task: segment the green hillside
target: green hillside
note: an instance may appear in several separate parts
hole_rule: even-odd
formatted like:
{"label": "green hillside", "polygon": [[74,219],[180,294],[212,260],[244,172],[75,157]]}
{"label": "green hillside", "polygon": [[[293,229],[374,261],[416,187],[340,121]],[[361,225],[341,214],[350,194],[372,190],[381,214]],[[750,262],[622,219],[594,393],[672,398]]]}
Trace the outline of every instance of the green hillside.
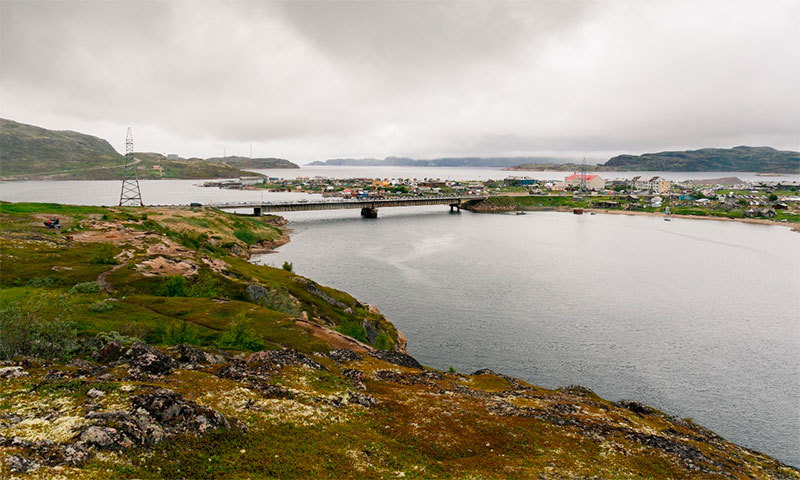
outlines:
{"label": "green hillside", "polygon": [[5,119],[0,119],[0,175],[5,176],[43,174],[118,165],[123,157],[104,139],[71,131],[60,131],[50,130]]}
{"label": "green hillside", "polygon": [[214,163],[221,163],[235,168],[244,169],[261,169],[284,168],[301,168],[297,165],[287,160],[279,158],[255,158],[236,156],[228,156],[224,157],[215,157],[206,159],[206,161]]}
{"label": "green hillside", "polygon": [[[76,132],[50,130],[5,119],[0,119],[0,178],[12,180],[111,180],[120,178],[124,157],[104,139]],[[227,157],[206,159],[194,158],[167,159],[165,155],[149,152],[138,152],[134,154],[139,178],[148,179],[173,178],[192,179],[231,178],[256,175],[244,169],[299,168],[296,164],[284,159],[268,158]]]}
{"label": "green hillside", "polygon": [[685,151],[675,151],[655,153],[649,153],[641,155],[620,155],[612,158],[603,165],[616,170],[665,171],[732,171],[755,172],[790,173],[800,173],[800,153],[792,151],[782,151],[767,147],[758,147],[740,146],[729,149],[713,148]]}

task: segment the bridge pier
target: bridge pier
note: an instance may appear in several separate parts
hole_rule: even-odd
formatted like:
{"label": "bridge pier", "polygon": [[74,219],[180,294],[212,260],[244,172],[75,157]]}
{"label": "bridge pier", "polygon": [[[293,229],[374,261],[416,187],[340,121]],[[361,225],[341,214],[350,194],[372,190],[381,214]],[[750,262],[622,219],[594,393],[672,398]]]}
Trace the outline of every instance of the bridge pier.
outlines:
{"label": "bridge pier", "polygon": [[260,206],[258,207],[254,207],[253,215],[256,216],[261,216],[262,212],[262,208]]}
{"label": "bridge pier", "polygon": [[450,211],[452,214],[455,210],[456,211],[460,213],[460,204],[450,204]]}
{"label": "bridge pier", "polygon": [[365,207],[361,209],[361,216],[365,218],[376,219],[378,216],[377,208],[371,207]]}

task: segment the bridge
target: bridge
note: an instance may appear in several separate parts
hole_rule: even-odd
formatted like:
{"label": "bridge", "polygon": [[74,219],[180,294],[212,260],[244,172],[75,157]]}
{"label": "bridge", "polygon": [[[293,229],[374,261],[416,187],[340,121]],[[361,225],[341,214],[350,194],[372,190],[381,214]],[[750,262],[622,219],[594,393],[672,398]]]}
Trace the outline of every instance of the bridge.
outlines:
{"label": "bridge", "polygon": [[262,202],[216,203],[208,205],[222,210],[253,208],[253,216],[259,216],[265,213],[346,209],[361,209],[361,215],[366,218],[377,218],[377,208],[383,207],[423,206],[436,205],[448,205],[451,211],[459,211],[463,203],[470,200],[485,200],[487,196],[428,196],[426,197],[400,197],[378,198],[364,198],[333,200],[315,200],[311,201],[305,200],[285,202]]}

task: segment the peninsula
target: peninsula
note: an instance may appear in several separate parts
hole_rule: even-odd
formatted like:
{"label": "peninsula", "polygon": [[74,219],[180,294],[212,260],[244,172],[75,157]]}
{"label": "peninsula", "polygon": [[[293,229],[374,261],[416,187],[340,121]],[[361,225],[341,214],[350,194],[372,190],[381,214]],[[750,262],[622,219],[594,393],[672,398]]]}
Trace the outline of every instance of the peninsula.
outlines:
{"label": "peninsula", "polygon": [[0,203],[0,444],[0,472],[39,478],[289,478],[430,478],[453,477],[492,478],[636,477],[659,478],[800,478],[800,472],[761,453],[734,445],[699,425],[633,401],[608,402],[581,385],[548,390],[486,368],[475,372],[438,371],[424,366],[407,354],[405,337],[373,306],[294,273],[291,263],[277,268],[249,264],[248,255],[289,241],[284,219],[275,216],[239,217],[209,208],[113,208],[42,204]]}

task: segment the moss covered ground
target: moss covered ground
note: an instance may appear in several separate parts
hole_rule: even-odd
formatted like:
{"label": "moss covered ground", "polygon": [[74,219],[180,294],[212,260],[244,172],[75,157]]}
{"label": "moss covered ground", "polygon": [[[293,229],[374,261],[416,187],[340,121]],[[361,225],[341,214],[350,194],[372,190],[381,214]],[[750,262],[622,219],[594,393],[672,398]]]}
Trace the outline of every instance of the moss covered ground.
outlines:
{"label": "moss covered ground", "polygon": [[[176,436],[152,446],[95,451],[81,466],[43,466],[26,474],[12,473],[7,465],[9,456],[26,454],[19,443],[0,441],[0,478],[182,478],[193,479],[300,478],[458,478],[481,479],[532,478],[800,478],[799,472],[757,452],[741,448],[688,421],[640,405],[610,402],[579,386],[551,391],[487,370],[468,375],[407,367],[370,355],[370,339],[362,334],[367,323],[390,339],[385,348],[403,349],[397,330],[377,310],[340,291],[316,284],[284,270],[248,263],[247,248],[275,241],[284,235],[278,218],[244,219],[209,209],[183,210],[77,207],[48,204],[0,204],[0,328],[14,335],[32,323],[63,321],[62,338],[75,340],[46,359],[27,353],[0,358],[0,365],[22,366],[26,376],[0,379],[0,439],[50,440],[67,444],[75,442],[91,421],[87,413],[128,410],[133,397],[165,387],[193,402],[220,412],[238,427]],[[97,358],[97,338],[111,338],[126,345],[142,340],[174,356],[171,345],[187,343],[220,356],[221,361],[210,365],[180,365],[166,375],[134,376],[125,360],[105,364]],[[265,373],[241,365],[252,351],[292,348],[319,363],[319,369],[302,365],[281,365]],[[335,331],[350,331],[364,343],[351,343],[360,354],[343,362],[330,353],[341,340]],[[42,220],[57,215],[63,226],[60,233],[43,227]],[[248,380],[224,374],[226,368],[238,365],[248,372]],[[259,240],[251,244],[234,233],[244,228]]]}

